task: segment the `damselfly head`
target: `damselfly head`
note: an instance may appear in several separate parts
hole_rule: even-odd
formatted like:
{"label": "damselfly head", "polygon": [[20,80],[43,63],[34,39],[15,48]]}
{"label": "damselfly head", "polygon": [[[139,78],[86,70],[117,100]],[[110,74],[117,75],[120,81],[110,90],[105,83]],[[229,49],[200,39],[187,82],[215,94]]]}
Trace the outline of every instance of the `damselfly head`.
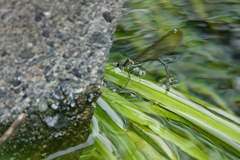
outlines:
{"label": "damselfly head", "polygon": [[119,61],[116,66],[117,67],[122,67],[123,65],[121,61]]}

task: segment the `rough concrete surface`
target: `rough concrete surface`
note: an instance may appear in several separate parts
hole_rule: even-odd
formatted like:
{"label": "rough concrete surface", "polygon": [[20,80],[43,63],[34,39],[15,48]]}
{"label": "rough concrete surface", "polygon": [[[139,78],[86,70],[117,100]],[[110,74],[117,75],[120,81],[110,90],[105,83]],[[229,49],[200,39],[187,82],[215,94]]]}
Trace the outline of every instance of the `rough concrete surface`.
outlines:
{"label": "rough concrete surface", "polygon": [[[25,113],[26,117],[19,129],[12,135],[7,142],[0,146],[0,159],[14,157],[17,159],[27,158],[36,159],[40,159],[64,148],[70,147],[72,144],[71,140],[84,142],[89,134],[89,127],[94,109],[94,103],[100,94],[100,88],[110,47],[112,43],[112,39],[121,9],[123,0],[27,0],[1,0],[0,3],[0,138],[21,113]],[[51,143],[58,141],[52,147]],[[66,143],[66,137],[70,142]]]}

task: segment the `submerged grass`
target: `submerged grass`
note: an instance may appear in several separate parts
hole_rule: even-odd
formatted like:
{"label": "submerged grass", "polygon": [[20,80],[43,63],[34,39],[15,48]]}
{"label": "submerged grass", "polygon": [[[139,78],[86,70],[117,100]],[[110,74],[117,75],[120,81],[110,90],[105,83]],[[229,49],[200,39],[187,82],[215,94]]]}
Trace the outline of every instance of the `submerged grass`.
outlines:
{"label": "submerged grass", "polygon": [[[169,64],[170,78],[175,77],[176,83],[172,85],[168,93],[164,85],[131,75],[132,79],[125,89],[118,89],[126,84],[128,77],[126,72],[108,65],[104,74],[106,82],[115,83],[111,86],[102,87],[102,96],[97,102],[97,106],[93,123],[93,132],[98,128],[94,147],[87,151],[95,154],[96,159],[158,159],[182,159],[186,160],[201,159],[212,159],[217,160],[240,159],[240,120],[233,111],[239,109],[239,89],[240,83],[239,56],[237,44],[239,37],[238,32],[239,24],[239,2],[211,1],[194,0],[186,1],[182,0],[174,1],[165,0],[135,1],[126,1],[115,35],[115,40],[111,52],[109,62],[116,62],[120,59],[125,59],[140,51],[153,43],[167,32],[175,28],[179,28],[186,34],[182,43],[174,52],[161,60]],[[158,80],[165,76],[164,66],[157,66],[153,61],[142,65],[146,71],[148,79]]]}
{"label": "submerged grass", "polygon": [[[196,98],[186,94],[179,92],[172,87],[169,92],[165,90],[165,86],[161,86],[152,82],[132,75],[131,80],[125,89],[143,98],[132,98],[131,96],[118,93],[112,91],[107,88],[102,86],[102,94],[97,106],[95,113],[100,130],[98,136],[96,136],[96,146],[108,144],[111,151],[109,155],[122,159],[179,159],[179,154],[183,153],[195,159],[203,160],[210,159],[235,159],[240,158],[240,135],[239,118],[234,115]],[[106,80],[110,81],[120,86],[124,86],[128,77],[126,72],[118,69],[108,69],[113,66],[108,65],[104,75]],[[98,137],[100,135],[109,140],[107,143],[102,139]],[[106,155],[105,151],[98,149],[101,154]],[[217,112],[222,114],[214,114]]]}

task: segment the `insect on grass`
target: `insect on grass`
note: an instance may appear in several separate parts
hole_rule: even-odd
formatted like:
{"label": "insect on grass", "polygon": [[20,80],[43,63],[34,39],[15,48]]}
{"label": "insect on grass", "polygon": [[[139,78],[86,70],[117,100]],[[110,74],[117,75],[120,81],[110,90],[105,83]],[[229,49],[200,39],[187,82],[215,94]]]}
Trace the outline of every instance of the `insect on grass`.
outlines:
{"label": "insect on grass", "polygon": [[120,68],[127,67],[129,79],[124,87],[126,86],[131,79],[129,71],[129,67],[132,66],[140,64],[145,62],[154,61],[158,61],[164,65],[165,66],[166,76],[166,86],[168,91],[170,87],[169,82],[169,73],[168,69],[167,64],[163,62],[160,58],[161,57],[168,53],[172,52],[182,40],[184,36],[184,33],[179,29],[173,29],[153,44],[145,49],[129,58],[123,63],[119,62],[116,66]]}

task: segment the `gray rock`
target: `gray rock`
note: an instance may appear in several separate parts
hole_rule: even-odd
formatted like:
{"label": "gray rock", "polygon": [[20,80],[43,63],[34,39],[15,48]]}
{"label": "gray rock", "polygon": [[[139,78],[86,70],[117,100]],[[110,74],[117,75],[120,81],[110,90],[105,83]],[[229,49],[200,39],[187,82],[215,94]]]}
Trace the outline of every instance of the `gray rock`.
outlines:
{"label": "gray rock", "polygon": [[[57,0],[45,1],[34,0],[14,1],[2,0],[0,3],[0,15],[1,19],[0,24],[0,138],[8,128],[21,113],[25,113],[26,117],[23,123],[7,142],[0,144],[0,159],[42,159],[52,154],[57,151],[63,150],[83,142],[87,139],[90,130],[89,127],[94,110],[94,103],[100,95],[100,86],[102,81],[104,70],[108,57],[108,53],[112,43],[112,37],[114,33],[118,18],[121,12],[123,0],[75,0],[61,1]],[[79,157],[80,152],[76,152]]]}
{"label": "gray rock", "polygon": [[63,114],[56,114],[52,117],[48,116],[43,120],[49,128],[49,129],[58,130],[58,131],[62,128],[67,128],[67,121]]}
{"label": "gray rock", "polygon": [[40,112],[43,112],[47,110],[48,108],[47,100],[44,98],[42,98],[39,103],[39,107],[38,108]]}

